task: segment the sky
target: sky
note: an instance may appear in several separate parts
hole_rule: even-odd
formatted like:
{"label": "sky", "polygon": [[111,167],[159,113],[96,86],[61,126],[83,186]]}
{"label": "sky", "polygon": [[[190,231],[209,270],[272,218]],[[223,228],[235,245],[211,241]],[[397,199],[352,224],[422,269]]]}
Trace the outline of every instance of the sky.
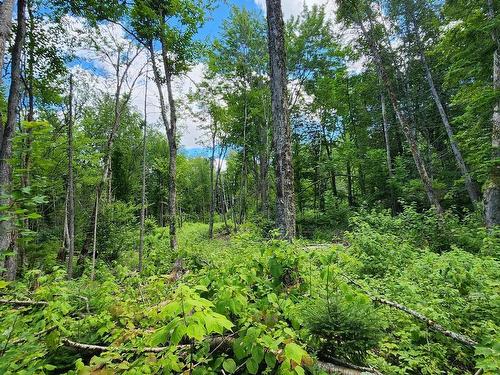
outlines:
{"label": "sky", "polygon": [[[66,20],[68,33],[80,44],[75,50],[76,58],[70,65],[75,77],[82,77],[82,90],[95,90],[95,92],[106,92],[113,93],[114,87],[114,69],[112,64],[101,51],[92,48],[87,38],[83,21],[69,15]],[[176,98],[179,118],[178,129],[181,136],[180,144],[186,154],[193,156],[203,154],[203,149],[208,143],[199,119],[195,118],[187,108],[191,105],[187,99],[188,94],[194,91],[198,83],[203,79],[204,66],[201,62],[193,66],[186,76],[177,77],[174,81],[174,97]],[[265,14],[265,0],[219,0],[217,8],[211,13],[207,22],[198,32],[197,39],[210,41],[217,37],[221,30],[223,23],[229,16],[231,7],[241,7]],[[158,93],[149,73],[147,96],[145,78],[138,78],[132,90],[131,103],[139,113],[144,113],[145,97],[147,97],[146,104],[148,123],[152,125],[157,125],[159,130],[164,131],[160,119]],[[327,4],[327,9],[332,9],[333,18],[333,0],[282,0],[282,8],[285,19],[299,14],[305,5],[322,4]],[[111,46],[117,43],[127,45],[128,36],[120,26],[107,24],[101,28],[101,34]],[[147,53],[144,51],[139,53],[130,68],[128,82],[132,82],[141,72],[147,60]]]}
{"label": "sky", "polygon": [[[113,64],[103,55],[102,51],[92,48],[85,31],[84,22],[76,17],[68,16],[66,20],[66,26],[72,42],[77,43],[78,47],[72,47],[76,57],[69,65],[74,77],[80,77],[81,91],[92,91],[98,94],[104,92],[113,93],[115,84]],[[196,89],[196,85],[203,79],[204,66],[201,62],[192,66],[191,70],[184,76],[178,77],[174,80],[174,96],[177,101],[179,119],[178,124],[181,146],[186,154],[196,156],[204,153],[203,149],[208,143],[208,139],[202,128],[200,121],[192,115],[192,111],[188,110],[190,105],[187,96]],[[205,25],[200,29],[196,38],[200,40],[209,42],[216,38],[221,31],[224,20],[228,19],[232,6],[255,11],[265,16],[265,0],[217,0],[217,6],[211,13]],[[145,105],[145,95],[147,99],[146,108],[148,123],[152,126],[157,125],[159,130],[164,131],[160,119],[158,93],[149,72],[148,91],[146,96],[145,78],[139,77],[131,91],[131,104],[138,112],[143,113]],[[285,19],[298,15],[305,5],[325,4],[334,16],[334,0],[282,0],[282,8]],[[120,26],[109,24],[101,27],[101,33],[111,46],[117,43],[126,45],[129,37]],[[147,53],[144,51],[139,54],[130,68],[128,82],[132,82],[136,76],[139,76],[147,60]]]}

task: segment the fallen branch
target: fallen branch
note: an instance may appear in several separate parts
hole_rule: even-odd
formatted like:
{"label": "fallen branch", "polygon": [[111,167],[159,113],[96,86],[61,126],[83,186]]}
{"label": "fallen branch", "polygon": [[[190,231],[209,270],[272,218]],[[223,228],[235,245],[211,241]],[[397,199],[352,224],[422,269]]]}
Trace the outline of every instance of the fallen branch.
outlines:
{"label": "fallen branch", "polygon": [[345,278],[352,284],[359,288],[362,292],[366,294],[373,302],[383,304],[395,308],[408,314],[412,316],[416,319],[426,324],[430,329],[440,333],[457,341],[468,346],[473,347],[478,344],[476,341],[465,335],[461,334],[448,330],[438,323],[427,317],[421,313],[411,309],[401,304],[378,297],[374,296],[364,288],[357,282],[346,275],[341,275]]}
{"label": "fallen branch", "polygon": [[44,301],[21,300],[12,300],[0,299],[0,304],[8,304],[16,306],[44,306],[48,305],[48,302]]}
{"label": "fallen branch", "polygon": [[382,375],[379,371],[370,367],[365,367],[352,364],[336,358],[328,358],[329,362],[318,361],[317,366],[322,370],[330,374],[335,374],[339,373],[343,375],[356,375],[368,372],[373,374]]}
{"label": "fallen branch", "polygon": [[370,297],[372,301],[392,307],[404,312],[425,323],[429,328],[466,345],[473,347],[478,344],[476,341],[465,335],[461,334],[448,330],[441,325],[437,323],[431,319],[420,313],[405,306],[395,302],[376,297]]}
{"label": "fallen branch", "polygon": [[145,352],[156,353],[162,352],[164,350],[169,348],[167,347],[154,347],[134,348],[107,346],[88,344],[73,341],[64,337],[61,341],[65,346],[81,350],[86,352],[97,353],[101,353],[106,351],[117,350],[127,353]]}
{"label": "fallen branch", "polygon": [[[34,337],[39,338],[37,337],[43,336],[53,331],[58,327],[56,326],[52,326],[48,328],[39,332],[34,333],[33,336]],[[11,345],[15,345],[23,343],[27,341],[27,338],[21,338],[11,342]]]}

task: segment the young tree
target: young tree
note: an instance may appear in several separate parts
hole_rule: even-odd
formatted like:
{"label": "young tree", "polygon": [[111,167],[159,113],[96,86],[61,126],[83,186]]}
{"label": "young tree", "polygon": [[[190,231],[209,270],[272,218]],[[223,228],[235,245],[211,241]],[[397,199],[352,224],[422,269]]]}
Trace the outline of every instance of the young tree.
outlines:
{"label": "young tree", "polygon": [[[168,217],[170,236],[170,247],[174,250],[177,246],[176,226],[177,204],[176,182],[177,136],[177,109],[172,87],[174,77],[186,73],[198,52],[198,43],[193,39],[199,27],[205,22],[205,7],[210,5],[196,0],[185,1],[182,5],[174,1],[156,0],[138,0],[134,4],[131,14],[131,20],[135,33],[136,38],[148,49],[153,70],[153,74],[159,97],[161,117],[167,135],[169,151],[168,184]],[[159,56],[154,48],[158,43],[160,47]],[[166,85],[167,101],[162,91]]]}
{"label": "young tree", "polygon": [[[131,68],[143,50],[137,46],[131,41],[126,39],[120,40],[115,38],[109,28],[105,28],[96,32],[94,36],[92,30],[88,37],[90,44],[98,57],[104,60],[112,68],[114,85],[115,84],[113,114],[111,128],[108,135],[104,151],[102,175],[100,181],[96,187],[95,197],[96,201],[102,198],[107,183],[111,184],[111,159],[114,145],[121,122],[122,115],[126,109],[131,97],[136,82],[141,75],[145,65],[135,72],[131,72]],[[95,238],[95,229],[97,226],[98,214],[97,210],[98,204],[94,204],[94,209],[89,221],[83,246],[79,256],[80,265],[89,253],[90,245]]]}
{"label": "young tree", "polygon": [[268,44],[270,64],[270,78],[273,125],[273,139],[275,150],[276,188],[276,224],[283,237],[292,240],[295,236],[295,212],[294,179],[292,160],[290,127],[288,114],[287,81],[283,15],[281,7],[281,0],[266,0],[268,31]]}

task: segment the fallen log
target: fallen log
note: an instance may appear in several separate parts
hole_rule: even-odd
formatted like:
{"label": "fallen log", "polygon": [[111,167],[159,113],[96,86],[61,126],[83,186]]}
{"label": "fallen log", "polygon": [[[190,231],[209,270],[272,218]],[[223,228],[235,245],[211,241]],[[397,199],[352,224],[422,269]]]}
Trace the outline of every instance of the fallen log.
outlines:
{"label": "fallen log", "polygon": [[350,283],[357,287],[373,301],[373,302],[383,304],[399,310],[426,324],[429,329],[433,330],[453,339],[467,346],[474,347],[478,344],[475,340],[465,335],[448,330],[438,323],[419,312],[409,308],[399,303],[387,300],[383,298],[374,296],[357,282],[346,275],[342,274],[343,277]]}
{"label": "fallen log", "polygon": [[370,367],[367,367],[355,365],[336,358],[328,358],[329,362],[318,361],[317,364],[318,368],[330,374],[337,374],[339,373],[343,375],[359,375],[363,373],[372,373],[378,375],[382,375],[379,371]]}
{"label": "fallen log", "polygon": [[0,304],[9,304],[15,306],[47,306],[49,302],[43,301],[23,300],[12,300],[0,299]]}
{"label": "fallen log", "polygon": [[[169,348],[167,347],[153,347],[135,348],[131,347],[127,348],[118,347],[87,344],[73,341],[64,337],[61,341],[65,346],[69,347],[90,353],[99,354],[106,351],[115,350],[125,353],[159,353]],[[328,373],[339,373],[345,375],[357,375],[366,372],[381,375],[381,373],[372,368],[364,367],[351,364],[335,358],[329,358],[333,363],[318,361],[316,363],[319,368]],[[210,343],[211,352],[208,354],[212,354],[215,352],[225,352],[229,351],[234,340],[233,334],[226,336],[220,336],[212,337]],[[185,350],[190,349],[191,345],[187,344],[182,345],[178,345],[176,349]]]}
{"label": "fallen log", "polygon": [[476,341],[465,335],[448,330],[438,323],[418,312],[398,303],[381,298],[377,297],[370,297],[374,302],[382,304],[395,308],[408,314],[412,316],[416,319],[425,323],[429,328],[455,340],[461,343],[471,347],[475,347],[478,343]]}

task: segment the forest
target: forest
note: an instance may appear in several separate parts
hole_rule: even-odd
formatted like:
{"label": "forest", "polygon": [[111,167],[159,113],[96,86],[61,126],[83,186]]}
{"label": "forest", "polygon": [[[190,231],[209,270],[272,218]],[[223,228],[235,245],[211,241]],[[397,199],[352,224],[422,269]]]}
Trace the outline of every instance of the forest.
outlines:
{"label": "forest", "polygon": [[346,374],[500,374],[500,0],[4,0],[0,2],[0,374],[226,374]]}

